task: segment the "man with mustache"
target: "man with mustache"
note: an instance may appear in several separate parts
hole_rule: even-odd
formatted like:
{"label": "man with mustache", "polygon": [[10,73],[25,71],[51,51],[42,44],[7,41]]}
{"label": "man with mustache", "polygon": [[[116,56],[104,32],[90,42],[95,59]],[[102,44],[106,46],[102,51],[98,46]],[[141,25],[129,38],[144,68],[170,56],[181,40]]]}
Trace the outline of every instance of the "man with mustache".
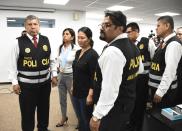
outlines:
{"label": "man with mustache", "polygon": [[[12,82],[13,90],[15,94],[19,95],[19,99],[21,115],[21,121],[22,131],[33,131],[35,124],[35,110],[37,114],[37,125],[38,131],[48,131],[49,117],[50,91],[51,93],[51,80],[52,82],[52,86],[57,86],[57,70],[56,63],[55,59],[51,58],[51,48],[47,37],[39,34],[40,26],[40,22],[39,18],[33,15],[30,15],[25,18],[24,26],[27,33],[17,38],[17,40],[14,45],[11,53],[11,57],[9,73],[9,77]],[[50,78],[52,74],[52,79]]]}
{"label": "man with mustache", "polygon": [[143,65],[142,65],[139,51],[135,45],[129,41],[126,34],[124,33],[126,28],[126,16],[120,11],[105,11],[105,17],[101,26],[100,39],[108,43],[105,49],[102,53],[98,61],[97,69],[95,75],[96,86],[94,87],[94,91],[100,89],[100,93],[98,93],[98,99],[97,104],[93,113],[93,116],[90,121],[90,127],[91,131],[126,131],[126,126],[134,106],[135,97],[136,77],[138,72],[143,71]]}

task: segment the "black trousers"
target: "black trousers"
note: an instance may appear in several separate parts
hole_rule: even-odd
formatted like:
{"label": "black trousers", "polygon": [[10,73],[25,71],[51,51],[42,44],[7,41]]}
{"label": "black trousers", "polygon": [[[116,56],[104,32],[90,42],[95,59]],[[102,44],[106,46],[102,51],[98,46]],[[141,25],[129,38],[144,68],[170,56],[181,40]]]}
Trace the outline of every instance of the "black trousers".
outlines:
{"label": "black trousers", "polygon": [[142,129],[143,122],[144,118],[144,112],[146,108],[146,104],[148,97],[148,82],[149,78],[147,74],[141,74],[139,75],[138,75],[136,83],[136,97],[135,106],[130,118],[130,125],[131,131],[141,131]]}
{"label": "black trousers", "polygon": [[22,131],[34,131],[35,121],[35,110],[37,113],[37,125],[38,131],[47,131],[48,124],[49,120],[49,104],[50,100],[51,84],[50,79],[49,81],[39,84],[28,84],[19,82],[19,83],[21,90],[21,94],[19,95],[19,99],[21,114],[22,122],[21,120],[22,127]]}
{"label": "black trousers", "polygon": [[114,106],[111,110],[106,116],[101,119],[100,128],[99,126],[99,131],[128,131],[127,126],[127,124],[129,120],[131,113],[134,107],[134,102],[129,102],[125,104],[121,104],[115,105]]}

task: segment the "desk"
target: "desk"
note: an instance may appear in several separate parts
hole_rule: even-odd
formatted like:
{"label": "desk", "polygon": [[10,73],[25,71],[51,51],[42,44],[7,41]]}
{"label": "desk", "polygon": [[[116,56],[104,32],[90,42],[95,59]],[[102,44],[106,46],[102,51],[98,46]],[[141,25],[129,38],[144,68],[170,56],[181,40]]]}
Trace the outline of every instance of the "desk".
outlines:
{"label": "desk", "polygon": [[158,130],[163,131],[182,131],[182,120],[171,121],[161,114],[161,110],[148,110],[150,111],[146,111],[145,114],[144,118],[143,131],[160,131]]}

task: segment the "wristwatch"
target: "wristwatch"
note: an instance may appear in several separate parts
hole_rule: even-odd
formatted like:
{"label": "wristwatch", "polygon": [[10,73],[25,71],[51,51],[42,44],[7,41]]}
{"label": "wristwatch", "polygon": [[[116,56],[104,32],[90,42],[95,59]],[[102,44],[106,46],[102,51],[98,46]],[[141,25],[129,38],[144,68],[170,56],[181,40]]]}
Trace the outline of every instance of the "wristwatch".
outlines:
{"label": "wristwatch", "polygon": [[96,117],[94,115],[92,118],[94,122],[97,122],[101,120]]}

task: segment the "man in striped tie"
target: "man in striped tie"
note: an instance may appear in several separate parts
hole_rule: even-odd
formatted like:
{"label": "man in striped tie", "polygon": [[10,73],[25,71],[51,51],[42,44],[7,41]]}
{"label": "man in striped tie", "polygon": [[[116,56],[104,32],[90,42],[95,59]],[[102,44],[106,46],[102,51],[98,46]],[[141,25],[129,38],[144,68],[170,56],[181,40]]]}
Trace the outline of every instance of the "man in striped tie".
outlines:
{"label": "man in striped tie", "polygon": [[[38,131],[48,131],[47,126],[48,128],[49,116],[49,102],[51,87],[51,75],[52,75],[52,85],[56,87],[57,81],[57,69],[55,60],[51,58],[51,50],[48,38],[45,36],[39,34],[40,26],[40,22],[38,17],[30,15],[25,18],[25,29],[27,33],[26,35],[17,38],[17,43],[15,43],[14,47],[11,53],[11,60],[9,72],[9,77],[12,82],[13,90],[15,94],[19,95],[19,99],[22,123],[22,131],[33,131],[35,122],[35,110],[37,110],[37,125]],[[52,73],[50,75],[50,70]]]}

